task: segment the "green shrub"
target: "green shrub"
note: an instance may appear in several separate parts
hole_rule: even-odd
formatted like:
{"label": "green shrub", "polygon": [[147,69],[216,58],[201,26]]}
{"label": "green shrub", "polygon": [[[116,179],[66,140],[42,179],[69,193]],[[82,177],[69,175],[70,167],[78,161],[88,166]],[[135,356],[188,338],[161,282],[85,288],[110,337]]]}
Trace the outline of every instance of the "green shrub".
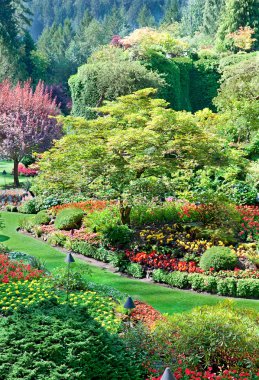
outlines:
{"label": "green shrub", "polygon": [[217,292],[219,295],[226,296],[230,296],[234,297],[236,296],[237,280],[235,278],[231,278],[217,279]]}
{"label": "green shrub", "polygon": [[237,283],[237,295],[238,297],[251,298],[259,298],[259,279],[239,279]]}
{"label": "green shrub", "polygon": [[116,252],[110,251],[108,255],[108,260],[111,264],[111,265],[119,270],[119,271],[124,272],[126,271],[127,267],[129,262],[124,252]]}
{"label": "green shrub", "polygon": [[34,225],[34,221],[33,217],[25,217],[20,219],[19,220],[19,228],[28,232],[32,232],[32,229]]}
{"label": "green shrub", "polygon": [[36,201],[34,197],[33,199],[25,201],[22,204],[18,209],[18,210],[20,213],[29,214],[36,214],[38,210],[37,211],[36,205]]}
{"label": "green shrub", "polygon": [[68,238],[61,233],[59,232],[55,232],[53,233],[49,235],[48,236],[47,243],[53,246],[59,246],[64,247],[65,244]]}
{"label": "green shrub", "polygon": [[129,263],[126,269],[127,273],[132,276],[136,278],[143,278],[144,274],[144,273],[143,269],[141,265],[137,263]]}
{"label": "green shrub", "polygon": [[177,271],[176,271],[169,273],[167,276],[167,283],[172,286],[175,287],[182,289],[188,288],[190,287],[188,277],[188,273],[181,272]]}
{"label": "green shrub", "polygon": [[92,232],[102,232],[106,230],[107,228],[118,225],[120,222],[120,218],[119,211],[118,207],[107,207],[107,208],[101,211],[96,211],[92,213],[87,215],[84,219],[84,225],[89,228]]}
{"label": "green shrub", "polygon": [[[69,281],[69,290],[72,291],[81,290],[85,290],[87,289],[85,277],[86,275],[90,275],[91,273],[90,267],[86,265],[84,265],[84,269],[71,266],[70,270]],[[52,273],[52,280],[54,284],[55,287],[63,289],[67,289],[68,281],[67,282],[68,276],[67,278],[68,274],[67,268],[61,268],[54,270]]]}
{"label": "green shrub", "polygon": [[0,343],[2,350],[0,368],[2,380],[20,379],[27,380],[35,379],[76,380],[86,380],[90,377],[94,379],[123,379],[128,380],[132,379],[139,380],[144,377],[139,359],[133,358],[130,348],[126,349],[125,344],[116,334],[110,334],[87,314],[87,308],[80,307],[76,308],[64,306],[54,306],[49,301],[36,309],[28,309],[21,313],[1,319],[0,324]]}
{"label": "green shrub", "polygon": [[179,355],[185,358],[189,365],[200,368],[198,369],[206,368],[212,364],[226,369],[236,363],[242,368],[256,367],[256,359],[259,345],[257,313],[250,310],[236,308],[231,302],[226,301],[214,306],[206,306],[195,308],[191,312],[181,314],[180,319],[178,314],[161,323],[155,332],[157,341],[160,342],[167,341]]}
{"label": "green shrub", "polygon": [[215,277],[211,276],[206,276],[202,274],[196,273],[192,273],[194,274],[189,274],[188,280],[191,285],[192,289],[198,291],[213,293],[217,293],[217,280]]}
{"label": "green shrub", "polygon": [[75,252],[79,253],[85,256],[92,257],[94,257],[96,248],[92,245],[85,241],[75,240],[73,240],[71,244],[71,249]]}
{"label": "green shrub", "polygon": [[145,204],[135,206],[131,212],[131,221],[132,225],[139,226],[154,223],[175,223],[180,221],[179,211],[180,207],[176,204],[172,202],[165,202],[164,204],[158,205],[152,203],[144,205]]}
{"label": "green shrub", "polygon": [[80,228],[84,214],[85,213],[81,210],[77,208],[68,208],[60,211],[57,215],[55,222],[55,226],[57,229],[64,230],[68,230]]}
{"label": "green shrub", "polygon": [[103,236],[104,238],[109,244],[114,245],[125,245],[130,242],[133,236],[134,232],[126,225],[117,225],[115,226],[110,226],[106,228],[103,232]]}
{"label": "green shrub", "polygon": [[48,211],[43,210],[39,212],[35,215],[34,220],[35,224],[38,225],[42,225],[47,224],[49,223],[51,219],[47,212]]}
{"label": "green shrub", "polygon": [[237,264],[238,260],[236,255],[232,252],[230,248],[226,247],[215,246],[210,248],[202,255],[199,266],[206,271],[210,270],[210,268],[214,268],[215,271],[224,270],[230,270],[234,269]]}

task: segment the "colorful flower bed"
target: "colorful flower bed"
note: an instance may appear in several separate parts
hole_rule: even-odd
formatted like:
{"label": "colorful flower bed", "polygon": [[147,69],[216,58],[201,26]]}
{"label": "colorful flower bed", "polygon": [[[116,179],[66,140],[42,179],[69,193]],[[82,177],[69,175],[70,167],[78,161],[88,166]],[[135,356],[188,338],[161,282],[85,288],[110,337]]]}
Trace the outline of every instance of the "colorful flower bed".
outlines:
{"label": "colorful flower bed", "polygon": [[7,283],[22,280],[28,280],[37,279],[43,276],[43,272],[40,270],[33,268],[29,265],[10,260],[7,255],[1,254],[0,255],[0,282],[5,283]]}
{"label": "colorful flower bed", "polygon": [[259,207],[255,206],[241,206],[237,207],[238,210],[242,216],[242,222],[241,226],[242,228],[240,232],[239,231],[239,235],[243,240],[254,241],[258,240],[259,236]]}
{"label": "colorful flower bed", "polygon": [[[0,284],[0,309],[3,314],[9,314],[21,307],[27,308],[45,300],[55,298],[59,304],[66,304],[65,296],[64,292],[57,292],[49,278],[41,278],[43,279],[25,280],[20,280],[16,282],[4,283]],[[73,306],[87,306],[87,309],[90,315],[104,327],[108,330],[113,332],[117,331],[121,323],[120,319],[116,317],[114,310],[116,305],[112,298],[104,297],[93,291],[82,291],[80,292],[69,294],[69,304]]]}
{"label": "colorful flower bed", "polygon": [[163,319],[163,317],[161,313],[160,313],[151,306],[143,302],[136,300],[135,299],[134,303],[136,307],[132,312],[131,315],[131,319],[135,322],[141,322],[147,326],[150,327],[156,322]]}
{"label": "colorful flower bed", "polygon": [[19,175],[22,175],[27,177],[36,176],[38,174],[38,170],[35,168],[28,168],[24,165],[21,163],[19,163],[18,167],[18,171]]}
{"label": "colorful flower bed", "polygon": [[170,271],[176,271],[194,273],[196,272],[199,273],[203,272],[197,265],[194,261],[184,261],[174,258],[169,254],[162,254],[156,251],[152,251],[151,253],[141,252],[135,253],[132,251],[126,251],[126,255],[131,262],[137,263],[141,265],[146,269],[164,269]]}
{"label": "colorful flower bed", "polygon": [[[224,370],[219,373],[214,373],[212,367],[209,367],[208,370],[203,372],[179,366],[174,373],[175,378],[178,380],[180,379],[185,380],[254,380],[259,379],[259,372],[255,373],[248,371],[240,371],[233,369],[228,370]],[[161,380],[162,376],[157,377],[152,377],[151,380]]]}
{"label": "colorful flower bed", "polygon": [[78,208],[89,213],[91,213],[95,211],[99,211],[104,210],[107,206],[108,202],[107,201],[97,200],[87,200],[89,201],[79,202],[69,203],[55,206],[50,209],[50,212],[54,215],[55,215],[60,211],[67,208]]}

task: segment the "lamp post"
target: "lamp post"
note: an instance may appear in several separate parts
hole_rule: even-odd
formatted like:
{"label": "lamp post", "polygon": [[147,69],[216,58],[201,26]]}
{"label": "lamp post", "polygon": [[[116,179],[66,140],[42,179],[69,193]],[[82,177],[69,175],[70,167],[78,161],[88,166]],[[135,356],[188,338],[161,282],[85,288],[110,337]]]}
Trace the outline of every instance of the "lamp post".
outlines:
{"label": "lamp post", "polygon": [[176,380],[175,376],[172,373],[169,367],[167,367],[164,372],[162,376],[161,380]]}
{"label": "lamp post", "polygon": [[129,328],[130,326],[130,321],[131,311],[136,307],[131,297],[128,297],[124,305],[124,308],[128,310],[129,312]]}
{"label": "lamp post", "polygon": [[70,252],[69,252],[66,257],[65,261],[67,264],[67,282],[66,297],[66,301],[68,301],[69,290],[70,274],[70,267],[71,263],[74,263],[75,262],[74,258]]}

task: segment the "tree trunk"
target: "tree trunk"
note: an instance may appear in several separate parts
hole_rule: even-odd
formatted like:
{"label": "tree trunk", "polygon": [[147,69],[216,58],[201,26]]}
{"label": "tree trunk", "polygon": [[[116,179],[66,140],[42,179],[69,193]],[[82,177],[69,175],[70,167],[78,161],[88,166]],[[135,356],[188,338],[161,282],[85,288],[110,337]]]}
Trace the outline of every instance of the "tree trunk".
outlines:
{"label": "tree trunk", "polygon": [[131,207],[128,205],[124,205],[123,200],[120,200],[120,213],[121,221],[123,225],[126,225],[130,226],[130,219]]}
{"label": "tree trunk", "polygon": [[13,171],[14,181],[14,185],[15,187],[19,187],[20,185],[19,179],[18,166],[19,162],[18,159],[14,159],[14,167]]}

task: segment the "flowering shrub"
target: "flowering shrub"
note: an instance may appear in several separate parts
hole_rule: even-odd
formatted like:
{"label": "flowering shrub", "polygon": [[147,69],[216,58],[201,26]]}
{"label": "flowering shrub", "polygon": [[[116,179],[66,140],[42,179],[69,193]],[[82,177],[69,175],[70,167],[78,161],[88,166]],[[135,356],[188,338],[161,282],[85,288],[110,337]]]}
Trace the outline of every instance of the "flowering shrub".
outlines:
{"label": "flowering shrub", "polygon": [[19,163],[18,167],[18,171],[19,175],[22,175],[27,177],[32,176],[36,176],[38,174],[38,170],[35,168],[27,168],[21,163]]}
{"label": "flowering shrub", "polygon": [[136,307],[132,312],[131,314],[131,318],[134,322],[139,321],[145,324],[146,326],[151,327],[156,321],[164,319],[163,318],[163,317],[161,313],[160,313],[151,306],[147,304],[140,301],[135,300],[134,303]]}
{"label": "flowering shrub", "polygon": [[237,209],[239,213],[240,213],[242,217],[242,221],[241,226],[242,228],[240,232],[239,231],[239,236],[244,240],[250,241],[254,241],[258,240],[259,236],[259,207],[257,206],[238,206]]}
{"label": "flowering shrub", "polygon": [[5,283],[22,280],[31,280],[36,278],[37,279],[43,276],[43,272],[40,270],[35,269],[30,266],[31,265],[26,265],[19,262],[13,261],[10,260],[7,255],[1,254],[0,255],[0,282]]}

